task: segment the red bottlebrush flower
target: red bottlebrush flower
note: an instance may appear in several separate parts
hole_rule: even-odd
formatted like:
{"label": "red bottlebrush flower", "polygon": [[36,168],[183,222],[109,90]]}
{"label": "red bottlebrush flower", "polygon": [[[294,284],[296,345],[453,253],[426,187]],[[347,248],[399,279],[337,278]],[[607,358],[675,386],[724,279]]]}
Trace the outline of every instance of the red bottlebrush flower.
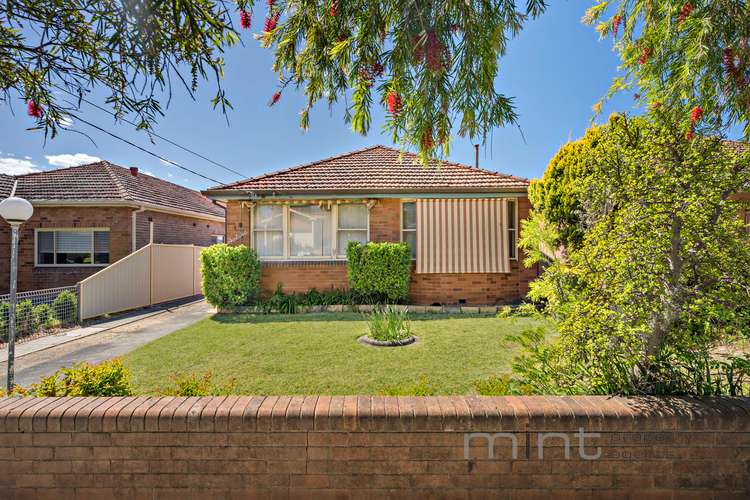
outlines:
{"label": "red bottlebrush flower", "polygon": [[683,22],[690,15],[694,9],[694,8],[690,2],[686,2],[683,6],[678,16],[677,21],[678,24]]}
{"label": "red bottlebrush flower", "polygon": [[696,106],[691,110],[690,115],[690,119],[691,127],[697,122],[700,120],[703,115],[703,110],[700,106]]}
{"label": "red bottlebrush flower", "polygon": [[267,32],[273,31],[276,28],[278,20],[280,16],[280,12],[274,12],[272,15],[266,18],[264,26],[264,31]]}
{"label": "red bottlebrush flower", "polygon": [[622,21],[622,17],[619,15],[615,15],[613,19],[613,24],[612,28],[613,38],[616,38],[618,34],[619,28]]}
{"label": "red bottlebrush flower", "polygon": [[374,77],[381,77],[384,72],[384,68],[382,64],[378,63],[374,63],[371,68],[371,72]]}
{"label": "red bottlebrush flower", "polygon": [[647,63],[650,58],[652,54],[652,49],[649,47],[645,47],[647,48],[644,48],[638,60],[639,64],[643,65]]}
{"label": "red bottlebrush flower", "polygon": [[276,91],[272,96],[270,101],[269,102],[269,106],[273,106],[277,103],[278,103],[281,97],[281,91]]}
{"label": "red bottlebrush flower", "polygon": [[251,13],[245,10],[241,10],[240,13],[240,24],[241,28],[245,30],[250,29],[251,25]]}
{"label": "red bottlebrush flower", "polygon": [[390,114],[395,116],[399,114],[401,110],[402,102],[401,98],[397,92],[392,91],[387,94],[387,109]]}
{"label": "red bottlebrush flower", "polygon": [[433,133],[431,127],[423,131],[420,141],[421,146],[423,150],[428,150],[432,148],[434,144]]}
{"label": "red bottlebrush flower", "polygon": [[691,127],[686,134],[686,138],[689,140],[692,140],[695,136],[694,130]]}
{"label": "red bottlebrush flower", "polygon": [[335,17],[338,13],[339,6],[338,4],[338,0],[332,0],[331,3],[329,10],[329,14],[331,17]]}
{"label": "red bottlebrush flower", "polygon": [[41,107],[33,100],[29,100],[27,104],[27,112],[29,116],[39,119],[43,116],[43,111]]}
{"label": "red bottlebrush flower", "polygon": [[737,68],[735,65],[735,57],[732,48],[726,47],[723,52],[723,63],[727,72],[732,75],[735,75],[737,72]]}
{"label": "red bottlebrush flower", "polygon": [[446,48],[439,39],[437,34],[433,31],[430,31],[427,36],[426,57],[426,64],[428,68],[433,71],[439,71],[444,69],[444,61],[443,61],[447,49]]}
{"label": "red bottlebrush flower", "polygon": [[275,0],[267,0],[267,4],[269,8],[269,9],[273,7],[275,3]]}

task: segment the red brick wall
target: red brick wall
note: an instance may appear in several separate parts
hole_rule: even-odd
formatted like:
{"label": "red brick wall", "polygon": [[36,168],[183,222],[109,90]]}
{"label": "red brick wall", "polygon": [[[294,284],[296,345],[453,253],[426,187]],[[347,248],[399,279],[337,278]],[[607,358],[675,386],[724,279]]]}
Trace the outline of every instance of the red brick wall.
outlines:
{"label": "red brick wall", "polygon": [[[131,249],[131,230],[132,224],[131,213],[132,209],[116,207],[35,207],[33,217],[20,228],[19,244],[18,289],[22,291],[72,285],[98,271],[102,267],[34,267],[34,228],[70,228],[74,227],[89,228],[110,228],[110,261],[114,262],[129,254]],[[7,293],[9,286],[9,259],[0,257],[0,293]],[[4,255],[8,255],[10,246],[10,227],[2,220],[0,226],[0,247]]]}
{"label": "red brick wall", "polygon": [[[750,493],[750,404],[746,398],[679,399],[599,397],[405,397],[251,396],[204,398],[0,398],[0,487],[7,498],[449,498],[747,498]],[[490,457],[486,438],[472,433],[509,433],[517,439],[515,459],[510,437],[497,437]],[[581,432],[585,433],[583,456],[579,447]]]}
{"label": "red brick wall", "polygon": [[224,235],[224,223],[152,211],[145,211],[137,214],[136,231],[136,238],[138,249],[148,244],[150,235],[150,222],[154,222],[154,243],[177,244],[194,244],[200,246],[210,246],[212,235]]}
{"label": "red brick wall", "polygon": [[[460,299],[471,305],[491,305],[518,302],[527,294],[529,282],[537,276],[537,268],[527,269],[522,266],[523,254],[519,260],[511,261],[511,273],[412,274],[410,302],[414,304],[457,304]],[[345,264],[306,264],[283,265],[275,263],[264,267],[260,284],[266,292],[273,291],[280,282],[286,292],[303,292],[313,287],[322,290],[333,288],[348,288]],[[370,240],[375,241],[400,241],[401,215],[401,204],[399,199],[382,199],[370,210]],[[229,202],[227,214],[227,241],[249,245],[249,209],[240,209],[240,202]],[[521,219],[528,217],[530,204],[527,198],[520,198],[519,203],[519,215]]]}
{"label": "red brick wall", "polygon": [[[101,267],[34,267],[34,229],[39,228],[70,228],[74,227],[89,228],[110,228],[110,262],[114,262],[128,255],[131,251],[132,213],[134,209],[122,207],[35,207],[33,217],[21,227],[19,242],[18,290],[22,291],[73,285],[103,268]],[[148,217],[153,217],[156,222],[155,239],[156,243],[177,243],[209,245],[211,234],[223,234],[223,223],[212,222],[191,218],[151,212],[140,213],[137,231],[139,243],[144,244],[148,241]],[[0,219],[0,293],[7,293],[9,286],[9,259],[4,257],[9,255],[10,241],[10,226]]]}

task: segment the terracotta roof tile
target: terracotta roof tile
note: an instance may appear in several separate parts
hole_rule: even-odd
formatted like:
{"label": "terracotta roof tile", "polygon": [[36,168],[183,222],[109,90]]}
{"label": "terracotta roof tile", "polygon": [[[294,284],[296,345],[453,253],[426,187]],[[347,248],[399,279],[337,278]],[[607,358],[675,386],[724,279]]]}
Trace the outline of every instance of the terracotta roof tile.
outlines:
{"label": "terracotta roof tile", "polygon": [[[170,209],[186,210],[200,214],[223,217],[224,209],[218,206],[199,192],[141,173],[136,176],[131,175],[130,170],[104,161],[83,165],[10,177],[18,180],[16,195],[32,200],[120,200],[138,203],[147,203]],[[3,192],[4,181],[0,176],[0,197]]]}
{"label": "terracotta roof tile", "polygon": [[6,198],[6,197],[10,196],[14,182],[15,182],[15,177],[4,174],[0,174],[0,199]]}
{"label": "terracotta roof tile", "polygon": [[384,146],[375,146],[284,170],[266,174],[235,183],[211,188],[205,192],[211,194],[229,191],[248,191],[266,193],[288,193],[359,192],[363,193],[418,192],[470,192],[525,191],[529,183],[527,179],[451,162],[433,163],[428,166],[419,165],[415,154]]}

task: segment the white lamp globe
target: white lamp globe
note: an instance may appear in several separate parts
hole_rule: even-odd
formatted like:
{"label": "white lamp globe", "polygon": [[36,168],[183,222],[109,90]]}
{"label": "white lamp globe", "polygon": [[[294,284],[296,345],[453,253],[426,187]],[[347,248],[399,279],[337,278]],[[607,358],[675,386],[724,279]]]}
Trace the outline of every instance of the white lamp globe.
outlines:
{"label": "white lamp globe", "polygon": [[0,202],[0,217],[6,220],[9,224],[14,225],[21,224],[27,221],[33,214],[33,207],[31,203],[24,199],[19,197],[9,197]]}

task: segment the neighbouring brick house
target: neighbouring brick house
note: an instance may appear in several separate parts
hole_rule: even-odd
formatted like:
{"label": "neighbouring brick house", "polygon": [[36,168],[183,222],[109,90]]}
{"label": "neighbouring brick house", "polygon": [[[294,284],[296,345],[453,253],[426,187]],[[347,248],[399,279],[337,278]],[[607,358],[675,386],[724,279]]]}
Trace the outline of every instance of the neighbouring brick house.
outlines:
{"label": "neighbouring brick house", "polygon": [[[13,194],[29,200],[34,206],[34,216],[20,228],[18,286],[20,291],[72,285],[149,243],[190,244],[205,246],[223,240],[225,209],[196,191],[138,172],[137,168],[128,169],[103,161],[86,165],[15,176],[0,175],[0,200]],[[0,249],[5,258],[0,258],[0,293],[7,293],[9,286],[9,266],[10,226],[0,219]]]}
{"label": "neighbouring brick house", "polygon": [[538,269],[525,269],[517,245],[519,222],[528,215],[530,204],[527,197],[528,180],[522,178],[450,162],[423,166],[417,163],[415,155],[384,146],[375,146],[312,163],[209,189],[203,194],[227,204],[226,225],[228,242],[247,245],[256,249],[262,261],[261,285],[268,292],[280,284],[287,293],[348,287],[345,251],[348,241],[404,241],[409,243],[415,260],[410,290],[411,302],[417,304],[456,304],[489,305],[515,302],[523,298]]}

